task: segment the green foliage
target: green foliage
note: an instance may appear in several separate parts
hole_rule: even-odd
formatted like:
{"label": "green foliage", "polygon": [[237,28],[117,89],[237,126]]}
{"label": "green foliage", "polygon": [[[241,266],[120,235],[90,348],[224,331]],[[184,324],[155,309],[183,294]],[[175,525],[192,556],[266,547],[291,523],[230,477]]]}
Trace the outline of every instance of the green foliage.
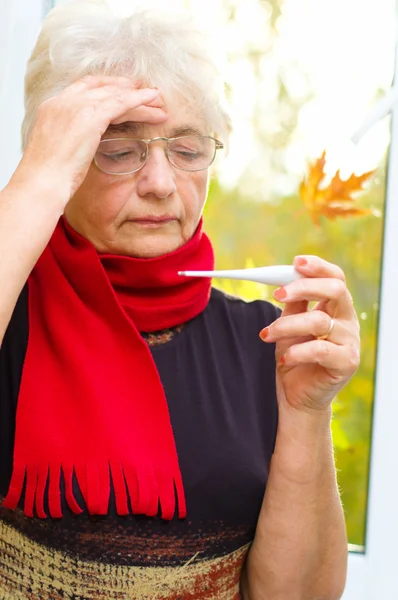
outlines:
{"label": "green foliage", "polygon": [[[343,502],[346,514],[349,540],[352,544],[365,545],[365,532],[374,375],[375,367],[383,220],[372,216],[347,220],[323,221],[320,228],[314,226],[297,196],[284,198],[276,204],[253,201],[244,198],[238,190],[225,190],[214,179],[205,211],[206,230],[213,241],[216,253],[216,268],[223,269],[280,264],[290,264],[296,254],[315,254],[341,266],[345,271],[348,285],[352,293],[361,324],[362,352],[360,370],[335,401],[333,429],[336,459]],[[248,299],[259,298],[272,299],[272,289],[257,284],[228,281],[218,281],[217,286]],[[385,188],[385,166],[383,165],[368,191],[362,196],[360,204],[378,209],[382,214]]]}

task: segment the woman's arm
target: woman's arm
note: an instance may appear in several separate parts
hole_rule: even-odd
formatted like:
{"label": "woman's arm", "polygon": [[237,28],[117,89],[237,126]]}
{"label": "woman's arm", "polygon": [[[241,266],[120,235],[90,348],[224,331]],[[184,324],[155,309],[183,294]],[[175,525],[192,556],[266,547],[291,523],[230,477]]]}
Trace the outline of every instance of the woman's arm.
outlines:
{"label": "woman's arm", "polygon": [[17,300],[26,281],[37,260],[48,242],[63,211],[63,204],[58,187],[48,179],[40,181],[33,175],[24,179],[21,171],[16,173],[8,185],[0,194],[0,346]]}
{"label": "woman's arm", "polygon": [[280,415],[276,447],[271,463],[270,475],[258,523],[255,539],[248,557],[243,585],[245,600],[338,600],[343,592],[346,578],[347,542],[343,513],[337,488],[330,429],[330,415],[328,411],[317,415],[305,413]]}
{"label": "woman's arm", "polygon": [[[244,579],[247,600],[339,600],[344,590],[347,560],[347,544],[344,521],[336,480],[330,428],[331,406],[333,399],[355,372],[359,363],[359,325],[350,294],[346,286],[344,274],[340,268],[314,256],[296,257],[294,265],[304,277],[274,292],[274,297],[286,304],[281,317],[259,334],[265,342],[276,343],[276,384],[279,420],[274,454],[271,461],[270,474],[254,542],[248,557]],[[311,311],[309,305],[311,301],[318,302]]]}

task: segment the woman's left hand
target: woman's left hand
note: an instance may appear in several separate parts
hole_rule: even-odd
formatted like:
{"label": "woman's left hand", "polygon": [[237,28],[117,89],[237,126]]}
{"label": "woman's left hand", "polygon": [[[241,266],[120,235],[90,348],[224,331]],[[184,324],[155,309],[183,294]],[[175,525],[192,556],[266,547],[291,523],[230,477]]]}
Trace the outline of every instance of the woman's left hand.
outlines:
{"label": "woman's left hand", "polygon": [[[332,400],[353,375],[358,367],[360,350],[359,323],[353,305],[352,298],[346,286],[344,273],[339,267],[315,256],[296,257],[293,264],[303,278],[275,291],[274,298],[286,304],[281,317],[260,333],[260,337],[267,342],[276,342],[277,379],[278,401],[286,403],[297,410],[312,411],[328,408]],[[318,301],[313,310],[308,310],[308,304],[312,301]]]}

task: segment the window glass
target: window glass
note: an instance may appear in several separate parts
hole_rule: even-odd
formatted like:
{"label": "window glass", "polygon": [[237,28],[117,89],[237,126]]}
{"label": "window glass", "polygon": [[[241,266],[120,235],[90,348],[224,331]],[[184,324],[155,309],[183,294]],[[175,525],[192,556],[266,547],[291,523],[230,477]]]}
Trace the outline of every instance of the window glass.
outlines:
{"label": "window glass", "polygon": [[[198,0],[169,0],[168,8],[189,7],[207,27],[211,24],[217,39],[214,50],[226,75],[228,100],[233,126],[229,154],[225,160],[217,159],[205,214],[206,228],[215,245],[218,269],[290,263],[296,254],[316,254],[340,265],[345,271],[360,319],[362,335],[362,362],[358,374],[335,401],[333,428],[337,464],[348,529],[349,542],[361,548],[365,543],[367,496],[375,366],[386,174],[389,143],[389,121],[385,119],[376,124],[356,147],[349,139],[369,110],[391,84],[394,64],[395,8],[392,0]],[[368,187],[358,199],[358,206],[372,208],[369,216],[334,220],[322,219],[319,226],[315,226],[299,197],[298,190],[310,161],[319,157],[325,148],[327,152],[326,170],[330,178],[340,168],[342,177],[377,169]],[[261,297],[271,299],[272,290],[250,283],[217,281],[219,287],[250,299]],[[128,14],[131,4],[129,0],[110,0],[121,13]],[[146,6],[164,6],[163,0],[148,0]],[[222,58],[226,51],[229,57],[226,63]]]}

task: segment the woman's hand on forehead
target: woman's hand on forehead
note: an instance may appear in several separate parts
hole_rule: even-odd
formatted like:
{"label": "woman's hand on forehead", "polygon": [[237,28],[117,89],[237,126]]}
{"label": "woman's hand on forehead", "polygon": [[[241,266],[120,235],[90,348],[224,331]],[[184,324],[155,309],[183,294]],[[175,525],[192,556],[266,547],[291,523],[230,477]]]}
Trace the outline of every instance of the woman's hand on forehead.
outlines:
{"label": "woman's hand on forehead", "polygon": [[[43,173],[43,178],[47,178],[49,173],[57,179],[56,187],[67,190],[63,198],[64,207],[83,182],[92,163],[102,136],[115,126],[123,124],[134,126],[144,124],[156,125],[164,123],[169,116],[165,109],[164,100],[157,89],[143,87],[142,83],[131,78],[107,76],[86,76],[71,84],[61,92],[41,103],[36,112],[35,122],[19,168],[27,173]],[[124,130],[121,126],[121,138]]]}
{"label": "woman's hand on forehead", "polygon": [[132,122],[148,124],[160,124],[165,122],[168,118],[165,101],[160,92],[159,95],[152,101],[137,108],[128,111],[110,123],[117,125],[126,122]]}

